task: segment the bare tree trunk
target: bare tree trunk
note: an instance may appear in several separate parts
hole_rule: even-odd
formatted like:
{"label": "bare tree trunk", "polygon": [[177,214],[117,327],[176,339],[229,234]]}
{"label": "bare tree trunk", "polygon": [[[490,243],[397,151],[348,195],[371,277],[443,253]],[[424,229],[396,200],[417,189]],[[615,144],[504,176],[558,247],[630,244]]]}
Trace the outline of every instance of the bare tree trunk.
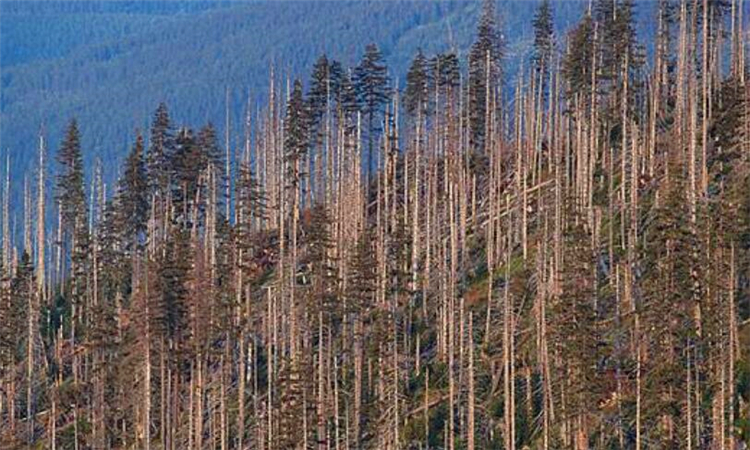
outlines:
{"label": "bare tree trunk", "polygon": [[[642,446],[642,426],[641,422],[642,410],[642,400],[641,396],[642,380],[642,341],[639,323],[639,315],[636,311],[635,320],[635,332],[636,358],[636,418],[635,425],[636,439],[635,446],[636,450],[641,450]],[[688,450],[691,448],[688,445]]]}
{"label": "bare tree trunk", "polygon": [[35,299],[36,293],[33,292],[33,288],[29,285],[30,290],[27,293],[27,330],[26,361],[27,365],[26,382],[26,417],[28,433],[27,438],[30,446],[34,439],[34,429],[35,419],[31,416],[34,412],[33,390],[34,358],[35,325],[37,322],[37,307],[35,304]]}
{"label": "bare tree trunk", "polygon": [[318,382],[317,389],[318,393],[317,416],[317,440],[319,449],[324,450],[326,443],[326,439],[324,438],[326,429],[325,424],[325,386],[323,370],[324,366],[324,362],[323,357],[324,353],[323,336],[323,313],[321,309],[318,314],[318,355],[317,374]]}
{"label": "bare tree trunk", "polygon": [[[248,326],[249,319],[246,315],[243,303],[243,284],[242,269],[237,267],[237,281],[236,291],[238,308],[237,321],[240,328],[239,342],[238,381],[237,401],[238,405],[237,422],[236,427],[237,441],[237,450],[244,450],[245,422],[246,384],[248,359],[247,350],[247,342],[246,330]],[[239,256],[239,261],[242,261],[242,252],[240,249]],[[245,299],[248,305],[250,299]],[[252,348],[250,352],[252,356]],[[244,217],[239,220],[244,220]]]}
{"label": "bare tree trunk", "polygon": [[727,448],[730,450],[735,450],[735,440],[734,436],[735,426],[735,415],[734,406],[736,393],[735,380],[735,359],[737,356],[734,351],[734,343],[736,334],[735,291],[737,283],[736,278],[735,251],[735,245],[732,241],[730,249],[730,264],[729,291],[729,329],[728,342],[726,346],[728,365],[728,397],[729,401],[728,410],[728,425]]}
{"label": "bare tree trunk", "polygon": [[469,311],[468,328],[469,344],[468,353],[469,364],[468,375],[468,403],[467,436],[467,450],[475,450],[475,407],[474,364],[474,350],[473,327],[473,313]]}
{"label": "bare tree trunk", "polygon": [[149,304],[150,302],[148,288],[148,278],[144,284],[145,288],[144,309],[144,322],[145,330],[143,340],[144,344],[143,356],[144,354],[143,375],[143,423],[141,424],[143,440],[143,446],[144,450],[149,450],[151,438],[150,436],[151,412],[151,353],[150,344],[151,340],[150,325],[150,311]]}

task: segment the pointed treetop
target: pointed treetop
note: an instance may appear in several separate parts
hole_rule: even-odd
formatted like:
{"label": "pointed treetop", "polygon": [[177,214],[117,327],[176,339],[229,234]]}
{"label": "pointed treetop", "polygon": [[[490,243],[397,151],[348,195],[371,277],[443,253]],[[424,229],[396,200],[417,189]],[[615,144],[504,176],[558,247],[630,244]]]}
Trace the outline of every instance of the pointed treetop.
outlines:
{"label": "pointed treetop", "polygon": [[551,5],[549,0],[543,0],[536,13],[533,23],[535,36],[534,37],[533,62],[537,70],[546,72],[548,70],[554,47],[554,34],[552,10]]}
{"label": "pointed treetop", "polygon": [[355,70],[354,75],[354,82],[360,101],[364,105],[366,114],[374,114],[387,102],[390,80],[388,76],[387,69],[382,53],[376,44],[372,43],[366,46],[365,53],[359,65]]}
{"label": "pointed treetop", "polygon": [[428,63],[427,59],[420,48],[413,60],[406,77],[406,88],[403,101],[408,113],[415,116],[420,110],[425,111],[428,99],[428,86],[429,82],[427,68]]}
{"label": "pointed treetop", "polygon": [[310,117],[312,125],[317,125],[320,121],[324,114],[333,88],[331,85],[331,67],[326,55],[322,54],[314,64],[310,82],[310,91],[308,95],[308,100],[310,111]]}
{"label": "pointed treetop", "polygon": [[286,129],[285,138],[285,144],[287,156],[291,159],[300,158],[305,151],[307,143],[308,121],[308,117],[306,103],[304,97],[301,80],[296,79],[293,84],[287,105],[285,125]]}
{"label": "pointed treetop", "polygon": [[499,29],[495,5],[495,0],[484,0],[477,30],[477,38],[472,48],[473,53],[481,54],[483,58],[487,52],[490,52],[490,58],[494,61],[499,60],[501,56],[502,44],[502,36]]}

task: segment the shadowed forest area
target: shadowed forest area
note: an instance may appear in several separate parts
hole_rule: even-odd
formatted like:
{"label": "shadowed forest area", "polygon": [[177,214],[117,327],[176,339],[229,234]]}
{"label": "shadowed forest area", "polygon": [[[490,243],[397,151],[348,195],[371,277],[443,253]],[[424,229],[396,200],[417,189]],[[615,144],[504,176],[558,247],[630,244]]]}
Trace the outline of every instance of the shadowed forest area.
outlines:
{"label": "shadowed forest area", "polygon": [[[648,43],[636,30],[633,0],[593,0],[570,30],[555,32],[556,1],[543,0],[528,21],[533,29],[533,50],[513,75],[507,73],[508,45],[495,0],[484,0],[469,53],[417,51],[405,75],[391,72],[377,43],[367,44],[361,60],[350,66],[321,54],[304,80],[289,77],[275,65],[268,68],[268,88],[260,108],[251,93],[239,110],[227,99],[223,134],[210,123],[196,127],[178,122],[166,103],[158,104],[149,127],[138,131],[113,185],[104,174],[109,160],[87,167],[79,123],[71,117],[63,141],[50,143],[40,131],[33,171],[16,171],[6,161],[0,193],[0,449],[278,450],[433,449],[681,449],[742,450],[750,444],[750,108],[744,0],[659,0]],[[241,117],[242,140],[229,135],[235,117]]]}

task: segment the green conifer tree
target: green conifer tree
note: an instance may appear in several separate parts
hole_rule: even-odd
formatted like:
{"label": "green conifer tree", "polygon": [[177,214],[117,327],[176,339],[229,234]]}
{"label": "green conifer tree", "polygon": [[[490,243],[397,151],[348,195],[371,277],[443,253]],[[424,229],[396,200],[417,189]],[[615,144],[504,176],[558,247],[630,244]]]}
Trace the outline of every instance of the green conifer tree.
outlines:
{"label": "green conifer tree", "polygon": [[134,251],[145,242],[146,225],[149,213],[148,182],[144,154],[144,145],[142,136],[138,133],[135,143],[125,161],[122,175],[118,183],[117,192],[120,225],[123,229],[122,235],[124,248]]}
{"label": "green conifer tree", "polygon": [[287,105],[285,127],[285,153],[290,189],[299,189],[302,178],[306,175],[302,169],[301,164],[307,151],[309,131],[309,113],[302,90],[302,85],[299,80],[295,80],[292,92]]}
{"label": "green conifer tree", "polygon": [[484,152],[485,132],[487,108],[489,101],[487,93],[491,96],[502,87],[500,85],[502,73],[500,64],[503,53],[502,36],[497,23],[495,0],[484,0],[478,26],[476,39],[471,48],[469,55],[469,116],[471,131],[471,141],[475,150]]}
{"label": "green conifer tree", "polygon": [[374,145],[378,130],[377,121],[383,112],[384,107],[388,100],[390,80],[388,75],[388,71],[381,52],[377,45],[373,43],[366,46],[365,53],[360,63],[354,71],[354,83],[358,99],[367,122],[367,150],[366,169],[368,176],[372,169]]}
{"label": "green conifer tree", "polygon": [[175,144],[172,127],[167,107],[165,103],[160,103],[155,113],[151,128],[151,133],[149,143],[149,148],[147,158],[147,170],[149,175],[150,185],[150,193],[153,194],[159,192],[163,197],[167,192],[170,175],[169,162],[174,150]]}
{"label": "green conifer tree", "polygon": [[541,78],[543,83],[546,83],[554,50],[554,33],[552,8],[549,0],[543,0],[537,11],[533,21],[534,31],[534,46],[532,58],[535,70]]}
{"label": "green conifer tree", "polygon": [[407,74],[406,81],[407,83],[403,101],[407,112],[413,117],[417,117],[418,112],[425,113],[427,108],[429,97],[428,89],[430,84],[429,73],[427,70],[428,60],[420,49],[414,58]]}

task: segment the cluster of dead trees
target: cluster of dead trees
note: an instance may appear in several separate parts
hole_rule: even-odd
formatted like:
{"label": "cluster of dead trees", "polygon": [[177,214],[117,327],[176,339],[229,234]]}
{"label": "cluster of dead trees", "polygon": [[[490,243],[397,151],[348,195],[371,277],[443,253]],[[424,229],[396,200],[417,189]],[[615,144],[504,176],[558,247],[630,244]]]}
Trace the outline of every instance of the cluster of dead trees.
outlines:
{"label": "cluster of dead trees", "polygon": [[[354,71],[321,56],[306,90],[300,81],[281,81],[272,71],[266,106],[257,114],[249,98],[243,145],[233,146],[210,125],[197,130],[175,126],[164,104],[157,109],[148,138],[137,137],[113,188],[103,180],[99,166],[86,182],[78,126],[73,120],[58,151],[54,202],[45,198],[47,145],[40,137],[38,173],[26,182],[21,228],[10,211],[10,171],[4,175],[0,296],[0,448],[99,449],[521,449],[739,449],[749,438],[750,366],[743,351],[750,311],[750,125],[742,0],[660,0],[652,57],[635,34],[633,0],[596,0],[568,34],[555,37],[552,5],[543,1],[534,20],[534,52],[519,74],[502,74],[503,44],[492,0],[487,0],[465,70],[457,54],[416,55],[402,91],[394,89],[379,50],[372,44]],[[52,234],[45,231],[46,209],[54,210],[57,220]]]}

